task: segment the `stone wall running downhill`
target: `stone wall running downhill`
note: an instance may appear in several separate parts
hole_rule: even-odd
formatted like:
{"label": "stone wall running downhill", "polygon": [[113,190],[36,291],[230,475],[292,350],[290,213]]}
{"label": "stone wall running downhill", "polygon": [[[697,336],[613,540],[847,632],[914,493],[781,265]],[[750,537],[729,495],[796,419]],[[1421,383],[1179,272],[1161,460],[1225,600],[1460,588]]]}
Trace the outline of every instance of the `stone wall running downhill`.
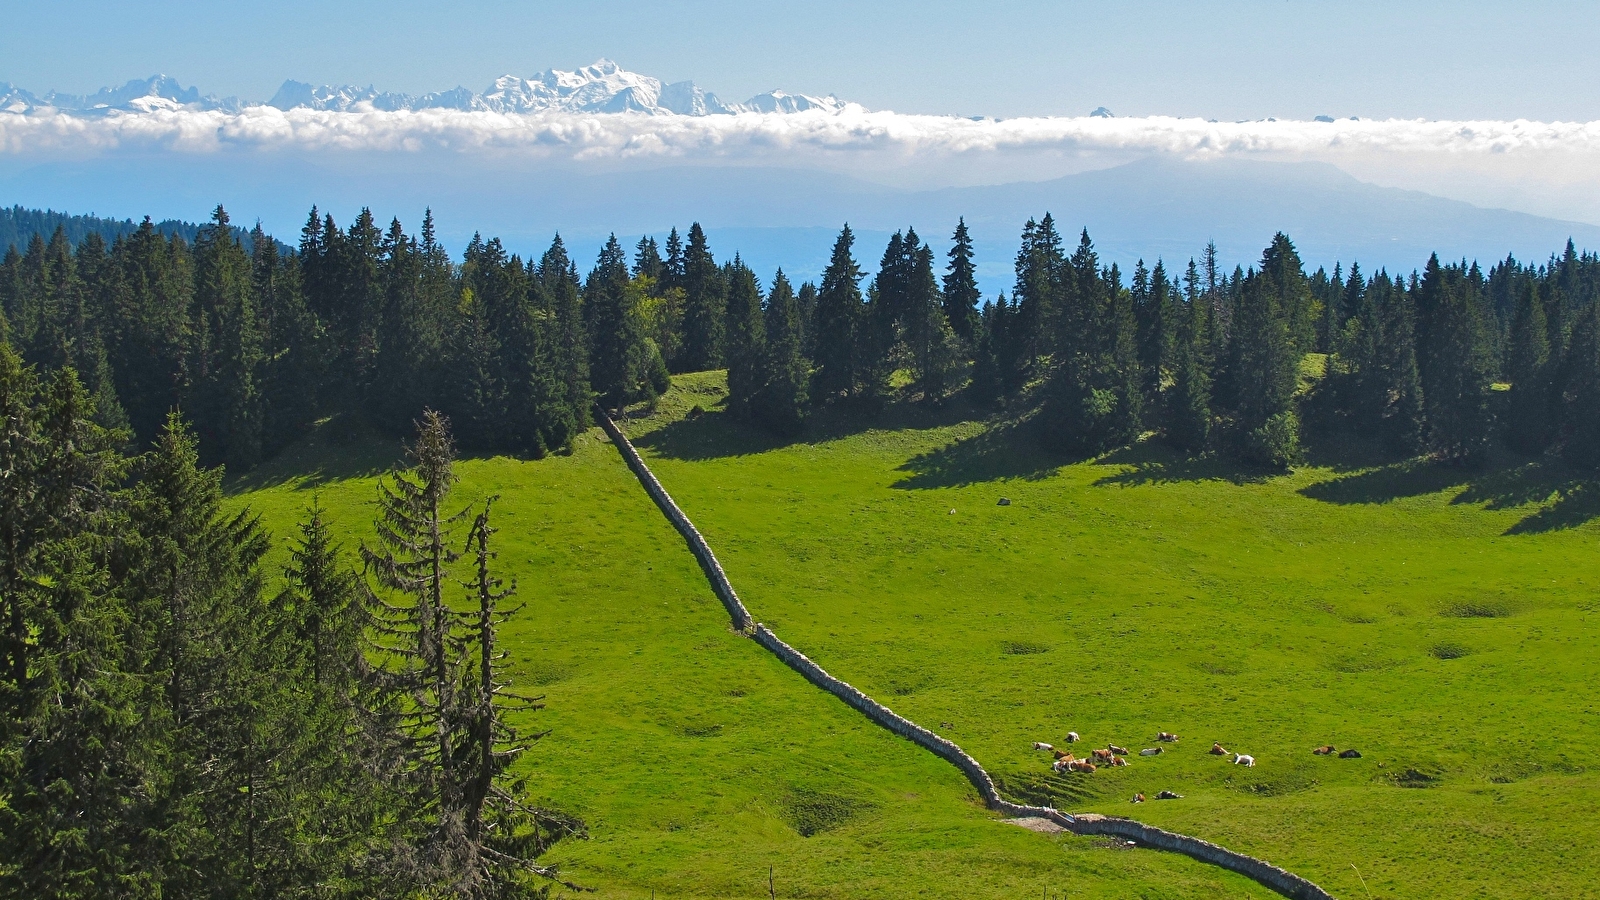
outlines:
{"label": "stone wall running downhill", "polygon": [[684,539],[703,570],[714,592],[725,607],[736,630],[747,634],[751,631],[753,620],[733,589],[716,557],[697,530],[644,463],[629,441],[604,410],[597,410],[600,424],[654,502]]}
{"label": "stone wall running downhill", "polygon": [[1312,882],[1262,860],[1240,854],[1199,839],[1166,831],[1125,818],[1088,814],[1073,815],[1050,808],[1016,804],[1002,798],[984,768],[955,743],[899,715],[828,672],[753,619],[740,600],[708,544],[662,486],[611,418],[602,409],[598,416],[600,424],[654,502],[681,535],[700,564],[712,588],[725,607],[736,630],[747,635],[817,687],[828,692],[885,729],[912,742],[954,765],[973,784],[988,808],[1012,818],[1043,818],[1075,834],[1115,836],[1143,846],[1180,853],[1246,876],[1294,900],[1333,900],[1332,896]]}

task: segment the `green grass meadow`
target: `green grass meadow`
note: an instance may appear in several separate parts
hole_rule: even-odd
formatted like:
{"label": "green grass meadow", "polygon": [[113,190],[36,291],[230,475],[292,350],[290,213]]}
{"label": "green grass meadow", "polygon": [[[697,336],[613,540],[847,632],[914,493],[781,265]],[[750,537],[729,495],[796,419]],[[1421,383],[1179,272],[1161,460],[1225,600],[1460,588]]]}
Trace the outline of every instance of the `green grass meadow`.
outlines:
{"label": "green grass meadow", "polygon": [[[1134,817],[1266,858],[1349,898],[1584,896],[1600,870],[1600,776],[1586,754],[1600,743],[1596,500],[1576,477],[1550,462],[1507,459],[1477,473],[1366,457],[1360,447],[1318,448],[1290,475],[1267,476],[1145,445],[1077,462],[1044,454],[1006,425],[972,421],[958,405],[936,413],[893,405],[867,429],[845,414],[823,416],[800,442],[782,443],[724,419],[718,373],[683,376],[653,412],[637,412],[625,426],[652,468],[709,540],[753,615],[832,672],[972,752],[1013,798]],[[606,897],[765,897],[770,866],[780,897],[1270,897],[1253,882],[1172,854],[1116,849],[1107,840],[1038,834],[998,822],[954,768],[877,728],[732,632],[692,557],[596,430],[569,454],[540,461],[473,459],[461,463],[460,503],[497,493],[501,568],[518,578],[525,607],[506,629],[517,683],[549,696],[537,725],[553,730],[524,760],[536,796],[589,822],[592,839],[560,845],[551,858]],[[371,530],[375,476],[398,455],[392,443],[331,427],[231,486],[233,502],[256,510],[282,545],[314,496],[353,545]],[[1150,747],[1161,729],[1183,736],[1169,753],[1089,776],[1055,777],[1031,741],[1061,742],[1070,729],[1090,743]],[[1214,740],[1258,760],[1240,768],[1205,752]],[[1185,799],[1131,806],[1130,796],[1164,788]],[[1311,755],[1325,743],[1363,752],[1353,761]]]}

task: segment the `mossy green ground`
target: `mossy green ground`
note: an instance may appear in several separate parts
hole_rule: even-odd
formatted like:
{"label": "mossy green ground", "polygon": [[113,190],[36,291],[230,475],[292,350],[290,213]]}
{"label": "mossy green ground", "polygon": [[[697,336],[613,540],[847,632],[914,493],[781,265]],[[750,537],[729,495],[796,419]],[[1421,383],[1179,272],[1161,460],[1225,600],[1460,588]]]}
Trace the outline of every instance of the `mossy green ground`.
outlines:
{"label": "mossy green ground", "polygon": [[[837,675],[962,744],[1017,798],[1135,817],[1267,858],[1350,898],[1586,896],[1600,868],[1600,779],[1585,752],[1600,739],[1594,503],[1579,479],[1552,463],[1503,460],[1480,473],[1362,459],[1358,450],[1320,451],[1291,475],[1264,476],[1142,445],[1095,460],[1062,461],[1002,427],[894,406],[865,431],[843,416],[820,419],[801,442],[778,442],[712,414],[685,418],[693,404],[715,410],[722,386],[710,373],[682,378],[654,413],[627,426],[659,477],[706,535],[753,614]],[[462,463],[461,501],[500,492],[501,559],[530,603],[508,632],[519,679],[550,694],[540,723],[555,730],[528,758],[538,795],[589,820],[595,837],[552,854],[609,896],[759,896],[774,865],[780,896],[1263,896],[1253,883],[1169,854],[1115,851],[1092,839],[1041,836],[995,822],[954,769],[879,730],[732,633],[687,552],[607,445],[590,435],[570,455],[532,463],[495,458]],[[392,447],[357,437],[342,446],[304,445],[234,487],[283,536],[315,492],[353,541],[370,531],[372,474],[391,460]],[[1168,754],[1088,777],[1054,778],[1032,740],[1060,741],[1070,728],[1092,743],[1150,747],[1159,729],[1184,737]],[[1253,770],[1205,753],[1214,740],[1258,759]],[[1363,751],[1359,761],[1314,757],[1309,750],[1326,742]],[[1184,800],[1129,806],[1132,793],[1166,788]]]}

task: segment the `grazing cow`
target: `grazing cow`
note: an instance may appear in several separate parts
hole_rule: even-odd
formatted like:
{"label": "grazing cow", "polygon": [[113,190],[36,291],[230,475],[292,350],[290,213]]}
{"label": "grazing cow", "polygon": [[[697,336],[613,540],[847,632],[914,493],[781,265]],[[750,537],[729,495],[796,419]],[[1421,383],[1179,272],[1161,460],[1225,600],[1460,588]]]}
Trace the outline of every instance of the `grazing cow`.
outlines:
{"label": "grazing cow", "polygon": [[1066,738],[1067,742],[1072,743],[1079,741],[1080,737],[1078,733],[1073,731],[1067,733]]}
{"label": "grazing cow", "polygon": [[1129,754],[1129,749],[1112,744],[1108,744],[1108,749],[1112,751],[1115,755],[1125,756]]}
{"label": "grazing cow", "polygon": [[1313,750],[1312,752],[1317,755],[1329,755],[1335,752],[1336,748],[1332,745],[1325,745]]}
{"label": "grazing cow", "polygon": [[1243,765],[1247,767],[1254,767],[1255,763],[1253,756],[1240,754],[1233,754],[1233,763],[1237,765]]}
{"label": "grazing cow", "polygon": [[1156,799],[1163,800],[1182,799],[1183,796],[1169,790],[1162,790],[1157,794]]}
{"label": "grazing cow", "polygon": [[1074,754],[1059,750],[1051,750],[1055,759],[1070,759],[1074,758]]}
{"label": "grazing cow", "polygon": [[1131,802],[1136,804],[1146,802],[1145,795],[1141,792],[1137,792]]}
{"label": "grazing cow", "polygon": [[1119,767],[1126,766],[1130,763],[1123,757],[1118,756],[1111,759],[1110,764],[1113,767]]}
{"label": "grazing cow", "polygon": [[1348,749],[1338,754],[1339,758],[1346,759],[1361,758],[1362,754],[1358,751],[1354,749]]}
{"label": "grazing cow", "polygon": [[1163,748],[1158,747],[1154,748],[1148,748],[1140,751],[1140,756],[1155,756],[1159,755],[1163,752]]}
{"label": "grazing cow", "polygon": [[1074,761],[1068,764],[1069,771],[1081,773],[1090,774],[1095,772],[1097,768],[1096,764],[1086,761]]}
{"label": "grazing cow", "polygon": [[1110,750],[1094,749],[1092,753],[1094,760],[1098,762],[1105,762],[1109,763],[1115,756]]}
{"label": "grazing cow", "polygon": [[1072,761],[1065,758],[1057,758],[1052,764],[1052,771],[1058,774],[1065,772]]}
{"label": "grazing cow", "polygon": [[1158,734],[1157,740],[1161,742],[1177,742],[1180,738],[1175,734],[1163,731]]}
{"label": "grazing cow", "polygon": [[1209,753],[1213,755],[1217,755],[1221,756],[1225,755],[1229,755],[1229,751],[1218,743],[1215,742]]}
{"label": "grazing cow", "polygon": [[1033,749],[1037,751],[1041,750],[1044,751],[1052,751],[1055,749],[1051,744],[1042,742],[1033,742]]}

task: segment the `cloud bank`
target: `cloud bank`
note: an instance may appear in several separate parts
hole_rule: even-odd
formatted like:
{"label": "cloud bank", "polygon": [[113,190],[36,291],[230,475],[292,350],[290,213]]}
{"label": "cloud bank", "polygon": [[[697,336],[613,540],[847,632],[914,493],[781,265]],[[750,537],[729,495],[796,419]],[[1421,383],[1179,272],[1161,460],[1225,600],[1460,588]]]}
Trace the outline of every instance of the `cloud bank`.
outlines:
{"label": "cloud bank", "polygon": [[402,158],[424,165],[482,165],[487,170],[574,166],[595,170],[672,165],[746,165],[824,169],[903,187],[923,188],[1047,179],[1152,155],[1185,159],[1248,158],[1331,162],[1368,181],[1546,215],[1600,223],[1600,122],[1365,120],[1219,122],[1181,117],[971,119],[871,111],[852,105],[839,112],[690,116],[553,112],[517,113],[447,109],[334,111],[253,106],[238,110],[157,109],[92,116],[48,109],[0,116],[0,166],[12,167],[32,161],[160,155],[199,156],[246,154],[334,161],[372,154]]}
{"label": "cloud bank", "polygon": [[572,113],[514,114],[446,109],[333,111],[256,106],[233,112],[177,109],[90,117],[55,111],[0,116],[0,151],[13,155],[90,152],[131,149],[202,153],[231,149],[412,152],[427,150],[512,153],[535,158],[638,158],[735,157],[769,153],[833,153],[973,154],[1012,151],[1171,153],[1186,155],[1380,153],[1482,155],[1558,153],[1600,157],[1600,122],[1364,120],[1219,122],[1177,117],[968,119],[861,110],[705,117]]}

